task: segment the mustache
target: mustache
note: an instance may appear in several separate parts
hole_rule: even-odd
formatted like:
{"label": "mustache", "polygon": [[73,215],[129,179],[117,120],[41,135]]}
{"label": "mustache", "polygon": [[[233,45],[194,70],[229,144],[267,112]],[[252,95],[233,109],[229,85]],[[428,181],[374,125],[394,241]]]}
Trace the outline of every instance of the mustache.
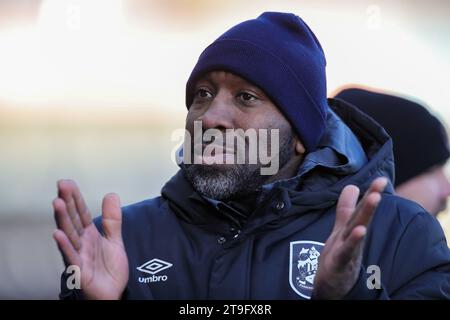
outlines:
{"label": "mustache", "polygon": [[240,150],[247,150],[250,144],[249,137],[247,136],[233,136],[233,139],[228,140],[226,137],[226,133],[227,132],[223,131],[224,138],[219,139],[214,136],[211,137],[211,139],[205,138],[204,132],[202,132],[202,137],[201,141],[190,141],[193,150],[204,152],[207,147],[209,150],[213,150],[218,151],[224,154],[236,154]]}

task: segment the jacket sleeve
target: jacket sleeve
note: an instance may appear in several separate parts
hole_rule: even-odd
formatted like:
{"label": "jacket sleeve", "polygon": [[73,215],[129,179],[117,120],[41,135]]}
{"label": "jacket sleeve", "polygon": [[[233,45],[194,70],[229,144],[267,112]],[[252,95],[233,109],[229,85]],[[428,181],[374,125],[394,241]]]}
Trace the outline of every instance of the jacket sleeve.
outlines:
{"label": "jacket sleeve", "polygon": [[427,212],[423,211],[414,216],[403,231],[397,246],[389,278],[383,280],[383,269],[381,269],[381,289],[369,289],[366,284],[369,275],[361,268],[360,277],[351,291],[347,294],[346,299],[450,299],[450,252],[442,229],[438,221]]}
{"label": "jacket sleeve", "polygon": [[78,289],[69,289],[67,285],[67,283],[69,276],[66,272],[65,270],[61,275],[61,290],[59,295],[59,299],[62,300],[84,300],[84,298],[82,290]]}

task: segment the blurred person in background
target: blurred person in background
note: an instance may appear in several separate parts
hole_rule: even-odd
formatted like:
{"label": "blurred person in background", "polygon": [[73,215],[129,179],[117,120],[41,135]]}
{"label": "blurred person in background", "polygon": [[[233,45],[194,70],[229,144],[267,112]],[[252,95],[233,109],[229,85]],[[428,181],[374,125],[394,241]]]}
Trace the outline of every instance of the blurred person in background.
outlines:
{"label": "blurred person in background", "polygon": [[[256,18],[236,25],[208,46],[199,58],[186,84],[187,132],[182,158],[199,148],[205,157],[199,162],[181,162],[179,172],[161,189],[161,196],[121,208],[118,196],[112,193],[105,196],[101,216],[92,221],[91,215],[75,182],[66,179],[58,182],[58,196],[53,203],[57,228],[54,237],[68,266],[79,266],[81,287],[71,286],[72,270],[62,273],[60,298],[69,299],[405,299],[447,299],[450,295],[450,253],[440,224],[415,203],[393,195],[393,187],[389,181],[393,174],[392,141],[378,124],[356,108],[340,100],[326,100],[325,56],[317,38],[301,18],[289,13],[267,12]],[[222,142],[213,141],[215,152],[207,154],[206,136],[196,143],[187,137],[195,136],[196,120],[207,130],[212,129],[221,134],[233,129],[278,131],[279,139],[270,140],[271,160],[276,161],[280,169],[268,175],[262,174],[263,162],[237,164],[219,163],[222,158],[233,158],[239,150],[225,148]]]}
{"label": "blurred person in background", "polygon": [[393,140],[393,149],[395,165],[395,181],[394,185],[397,195],[416,202],[434,216],[446,209],[447,199],[450,195],[450,183],[444,169],[450,154],[448,142],[448,135],[443,124],[424,106],[416,102],[394,95],[358,88],[346,88],[338,93],[335,98],[344,100],[354,105],[367,114],[384,127]]}

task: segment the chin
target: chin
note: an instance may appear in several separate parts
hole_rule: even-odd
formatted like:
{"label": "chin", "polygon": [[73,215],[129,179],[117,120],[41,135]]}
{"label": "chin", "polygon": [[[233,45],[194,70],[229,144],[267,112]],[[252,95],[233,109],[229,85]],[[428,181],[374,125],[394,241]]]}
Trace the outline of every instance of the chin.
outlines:
{"label": "chin", "polygon": [[431,212],[432,215],[436,217],[438,214],[446,210],[447,210],[447,204],[446,202],[444,203],[440,206],[439,206],[438,210],[434,211],[436,212]]}

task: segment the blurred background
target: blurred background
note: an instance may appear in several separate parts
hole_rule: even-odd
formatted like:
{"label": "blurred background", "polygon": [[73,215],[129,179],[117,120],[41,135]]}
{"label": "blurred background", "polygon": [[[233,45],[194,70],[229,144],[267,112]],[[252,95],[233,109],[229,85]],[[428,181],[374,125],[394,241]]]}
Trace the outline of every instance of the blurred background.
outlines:
{"label": "blurred background", "polygon": [[[450,123],[450,61],[450,1],[396,1],[320,1],[276,1],[150,0],[0,0],[0,298],[15,299],[56,299],[59,289],[59,277],[63,264],[51,236],[54,226],[51,202],[56,197],[56,179],[71,178],[78,182],[94,215],[99,215],[102,195],[113,191],[119,194],[124,205],[158,195],[161,187],[178,169],[171,159],[178,142],[171,140],[172,131],[185,126],[184,85],[198,56],[205,47],[228,28],[241,21],[255,17],[264,11],[287,11],[300,15],[311,27],[321,42],[327,57],[328,86],[330,96],[339,87],[351,83],[397,92],[427,103],[444,122]],[[439,218],[447,233],[450,229],[450,216],[444,212]]]}

